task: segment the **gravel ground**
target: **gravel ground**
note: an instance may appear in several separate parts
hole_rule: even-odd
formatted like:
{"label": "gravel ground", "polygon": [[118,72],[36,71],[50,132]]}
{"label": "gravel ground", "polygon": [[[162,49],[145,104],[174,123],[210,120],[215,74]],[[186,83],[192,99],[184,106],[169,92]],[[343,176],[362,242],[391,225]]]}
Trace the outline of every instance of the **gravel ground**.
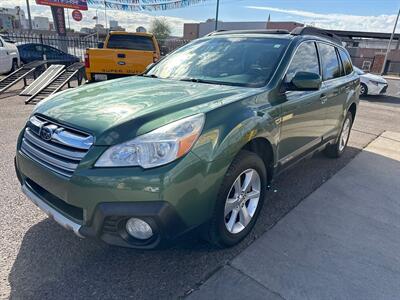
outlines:
{"label": "gravel ground", "polygon": [[71,299],[91,297],[102,298],[133,298],[137,299],[174,298],[183,296],[199,286],[205,279],[248,246],[251,242],[267,230],[283,217],[303,199],[349,162],[364,147],[383,131],[388,130],[400,132],[400,81],[390,81],[389,93],[393,96],[377,97],[368,97],[361,102],[351,137],[349,147],[343,157],[337,160],[328,159],[320,154],[312,159],[303,162],[277,178],[272,189],[268,194],[268,200],[252,233],[243,243],[231,249],[217,250],[194,237],[189,237],[181,241],[174,247],[166,250],[142,251],[111,247],[96,241],[79,239],[50,220],[22,194],[14,172],[13,160],[17,135],[33,107],[23,105],[23,98],[4,94],[0,96],[0,130],[1,142],[0,165],[0,226],[1,230],[0,243],[0,298],[31,299],[53,298],[62,299]]}

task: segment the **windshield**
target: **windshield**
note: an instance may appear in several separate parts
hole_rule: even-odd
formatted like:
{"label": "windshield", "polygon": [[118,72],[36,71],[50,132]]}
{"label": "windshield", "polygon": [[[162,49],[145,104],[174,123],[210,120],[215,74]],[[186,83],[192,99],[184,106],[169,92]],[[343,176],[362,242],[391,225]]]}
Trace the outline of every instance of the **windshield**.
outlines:
{"label": "windshield", "polygon": [[354,69],[358,75],[364,75],[365,73],[365,72],[358,68],[353,66]]}
{"label": "windshield", "polygon": [[255,87],[259,87],[263,86],[268,82],[275,70],[290,40],[271,38],[241,37],[214,37],[207,39],[201,39],[193,42],[181,48],[165,58],[147,72],[146,75],[166,79],[183,80],[208,83]]}

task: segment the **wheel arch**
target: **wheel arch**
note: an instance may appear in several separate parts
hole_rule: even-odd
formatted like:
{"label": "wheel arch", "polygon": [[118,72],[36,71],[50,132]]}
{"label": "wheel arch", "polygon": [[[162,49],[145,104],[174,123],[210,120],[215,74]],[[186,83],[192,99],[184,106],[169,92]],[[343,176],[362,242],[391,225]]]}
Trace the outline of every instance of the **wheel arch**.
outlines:
{"label": "wheel arch", "polygon": [[275,159],[274,149],[271,142],[266,138],[262,137],[258,137],[251,140],[242,147],[242,149],[253,152],[254,153],[258,155],[263,161],[267,170],[267,174],[268,184],[272,181]]}
{"label": "wheel arch", "polygon": [[355,102],[353,102],[349,107],[347,111],[349,111],[352,115],[353,122],[354,122],[357,110],[357,106]]}

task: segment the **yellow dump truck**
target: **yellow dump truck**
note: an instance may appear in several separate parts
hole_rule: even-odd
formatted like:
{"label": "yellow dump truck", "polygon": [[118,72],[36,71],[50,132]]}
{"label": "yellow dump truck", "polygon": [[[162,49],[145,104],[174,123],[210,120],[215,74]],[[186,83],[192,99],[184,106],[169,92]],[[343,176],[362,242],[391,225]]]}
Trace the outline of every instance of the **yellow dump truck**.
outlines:
{"label": "yellow dump truck", "polygon": [[157,41],[153,35],[148,33],[134,33],[114,31],[109,33],[103,45],[99,45],[99,48],[93,48],[87,49],[85,56],[85,67],[87,79],[90,82],[107,80],[123,76],[139,74],[143,72],[149,64],[153,63],[159,60],[160,56],[160,51]]}

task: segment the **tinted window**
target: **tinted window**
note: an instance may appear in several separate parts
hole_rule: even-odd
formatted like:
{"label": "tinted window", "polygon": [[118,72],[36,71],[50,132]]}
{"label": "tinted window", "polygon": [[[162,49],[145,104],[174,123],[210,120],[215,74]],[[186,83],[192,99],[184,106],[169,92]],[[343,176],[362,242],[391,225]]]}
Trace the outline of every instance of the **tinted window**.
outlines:
{"label": "tinted window", "polygon": [[286,75],[285,82],[291,82],[291,81],[297,72],[309,72],[319,74],[319,65],[316,47],[314,42],[307,42],[301,44],[298,48],[293,58]]}
{"label": "tinted window", "polygon": [[203,81],[208,83],[243,86],[256,87],[264,86],[275,71],[278,64],[290,40],[285,39],[246,37],[238,37],[215,37],[197,40],[182,47],[165,58],[152,68],[148,73],[164,79]]}
{"label": "tinted window", "polygon": [[141,50],[142,51],[155,51],[152,38],[146,36],[142,36],[130,35],[125,34],[123,35],[110,35],[108,42],[107,48],[116,49]]}
{"label": "tinted window", "polygon": [[47,53],[53,55],[63,55],[64,53],[59,50],[48,46],[44,46],[44,50],[46,54]]}
{"label": "tinted window", "polygon": [[319,43],[319,51],[322,62],[323,77],[325,81],[326,80],[327,80],[335,78],[340,77],[340,68],[338,58],[336,54],[336,52],[335,47],[325,44]]}
{"label": "tinted window", "polygon": [[[33,45],[35,46],[31,46],[33,47],[33,51],[35,51],[42,52],[43,48],[41,45]],[[29,50],[31,50],[30,48]]]}
{"label": "tinted window", "polygon": [[350,58],[348,54],[343,49],[339,49],[340,56],[343,64],[344,70],[345,68],[345,73],[348,74],[352,73],[353,69],[352,63]]}

